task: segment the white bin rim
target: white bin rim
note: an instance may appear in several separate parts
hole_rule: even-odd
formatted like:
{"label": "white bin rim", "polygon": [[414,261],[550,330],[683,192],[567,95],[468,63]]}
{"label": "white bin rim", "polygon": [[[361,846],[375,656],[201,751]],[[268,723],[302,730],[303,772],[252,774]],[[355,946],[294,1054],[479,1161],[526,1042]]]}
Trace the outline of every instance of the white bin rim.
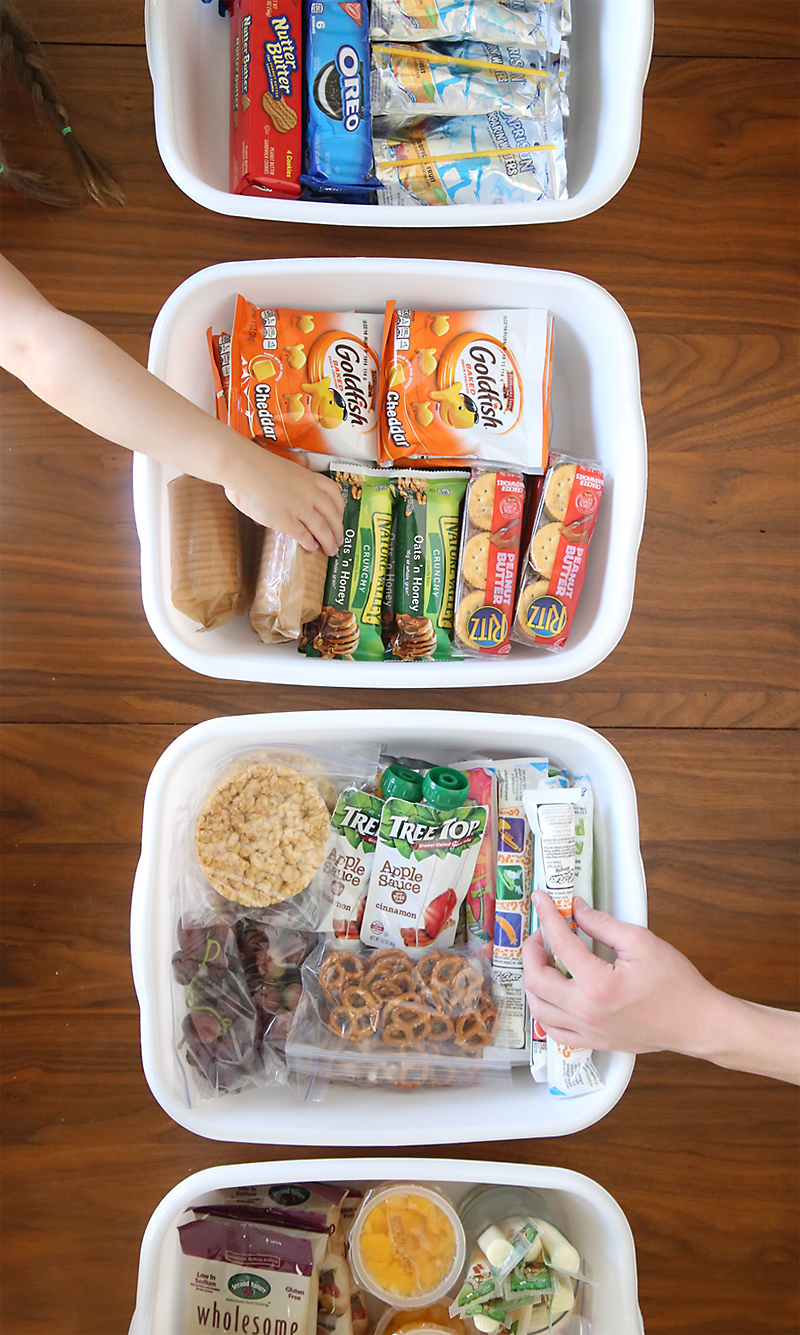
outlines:
{"label": "white bin rim", "polygon": [[613,296],[594,281],[566,271],[418,259],[316,257],[217,264],[193,274],[170,295],[153,324],[148,369],[209,410],[213,405],[205,330],[231,317],[236,290],[273,304],[318,307],[381,310],[389,297],[412,306],[430,298],[432,310],[546,305],[556,316],[551,449],[599,460],[609,471],[581,600],[568,644],[560,654],[516,646],[508,656],[474,658],[448,663],[356,663],[304,658],[294,645],[263,646],[241,617],[214,631],[203,632],[172,606],[169,584],[169,535],[166,511],[166,482],[174,473],[142,455],[133,456],[134,511],[141,545],[142,598],[146,617],[160,643],[184,666],[208,676],[231,680],[276,681],[335,687],[430,689],[569,680],[593,669],[611,653],[624,633],[632,611],[638,552],[644,525],[647,481],[647,448],[636,339],[625,312]]}
{"label": "white bin rim", "polygon": [[182,1273],[177,1281],[167,1255],[170,1236],[183,1212],[193,1203],[219,1188],[259,1184],[264,1182],[315,1181],[353,1182],[390,1180],[430,1182],[442,1184],[516,1185],[571,1195],[601,1219],[606,1250],[614,1255],[614,1268],[607,1281],[614,1287],[614,1327],[606,1326],[598,1335],[645,1335],[638,1303],[638,1283],[635,1244],[629,1221],[615,1198],[594,1179],[571,1169],[553,1166],[431,1158],[384,1158],[359,1156],[351,1158],[330,1158],[220,1165],[202,1170],[179,1182],[158,1204],[148,1223],[141,1243],[136,1305],[128,1335],[178,1335],[177,1331],[156,1330],[151,1320],[161,1290],[183,1281]]}
{"label": "white bin rim", "polygon": [[228,1142],[321,1145],[415,1144],[422,1133],[430,1145],[566,1135],[582,1130],[603,1118],[623,1096],[634,1067],[633,1055],[599,1052],[595,1057],[606,1087],[574,1099],[556,1099],[521,1066],[514,1071],[512,1087],[499,1097],[491,1088],[460,1090],[455,1105],[452,1091],[421,1091],[414,1095],[420,1116],[410,1119],[408,1097],[396,1091],[360,1091],[332,1084],[323,1103],[305,1105],[283,1088],[247,1091],[234,1098],[208,1099],[189,1107],[174,1054],[169,964],[173,950],[173,890],[168,871],[173,822],[190,777],[231,752],[267,742],[330,745],[342,739],[386,742],[401,753],[425,755],[425,746],[445,763],[469,752],[497,757],[544,753],[574,772],[589,773],[595,794],[595,879],[598,904],[626,921],[647,925],[646,883],[639,847],[636,795],[630,772],[614,746],[591,728],[565,720],[513,715],[409,710],[350,710],[242,716],[209,720],[187,730],[166,749],[154,767],[145,795],[142,850],[134,884],[131,912],[131,948],[134,983],[141,1010],[141,1039],[144,1074],[155,1098],[174,1121],[199,1135]]}
{"label": "white bin rim", "polygon": [[[447,228],[515,226],[568,221],[584,217],[605,205],[624,185],[636,163],[641,137],[643,93],[652,55],[654,27],[654,0],[573,0],[571,119],[567,151],[570,175],[577,161],[583,180],[569,199],[499,206],[475,205],[435,208],[383,207],[236,195],[226,190],[227,164],[207,161],[213,155],[207,145],[198,146],[185,121],[191,114],[190,82],[197,75],[192,59],[212,63],[214,71],[204,70],[203,98],[210,106],[195,110],[210,117],[205,136],[213,133],[213,121],[222,116],[227,127],[228,49],[218,53],[208,32],[203,43],[197,29],[216,18],[216,5],[201,6],[198,0],[145,0],[146,49],[153,86],[157,146],[165,168],[182,192],[206,209],[225,215],[257,219],[376,228]],[[585,6],[593,26],[583,50],[578,22]],[[218,158],[228,140],[220,136],[214,150]],[[186,23],[195,25],[187,34]]]}

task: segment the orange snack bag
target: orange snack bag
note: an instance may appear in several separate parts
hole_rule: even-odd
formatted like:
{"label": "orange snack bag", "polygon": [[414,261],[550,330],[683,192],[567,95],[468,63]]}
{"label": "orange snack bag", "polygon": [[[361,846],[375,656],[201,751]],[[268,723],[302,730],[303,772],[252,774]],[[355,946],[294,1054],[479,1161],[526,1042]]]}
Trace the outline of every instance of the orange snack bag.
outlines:
{"label": "orange snack bag", "polygon": [[377,403],[379,368],[379,316],[352,312],[311,312],[259,307],[239,295],[231,338],[229,424],[261,445],[281,453],[288,449],[375,463],[377,451]]}
{"label": "orange snack bag", "polygon": [[211,361],[215,393],[215,409],[217,419],[225,423],[228,421],[228,405],[230,385],[230,358],[231,336],[227,333],[214,335],[210,326],[207,332],[207,339]]}
{"label": "orange snack bag", "polygon": [[401,466],[410,461],[438,467],[474,460],[508,464],[531,473],[544,473],[548,457],[553,318],[546,310],[428,312],[397,308],[389,301],[385,316],[379,421],[379,463]]}

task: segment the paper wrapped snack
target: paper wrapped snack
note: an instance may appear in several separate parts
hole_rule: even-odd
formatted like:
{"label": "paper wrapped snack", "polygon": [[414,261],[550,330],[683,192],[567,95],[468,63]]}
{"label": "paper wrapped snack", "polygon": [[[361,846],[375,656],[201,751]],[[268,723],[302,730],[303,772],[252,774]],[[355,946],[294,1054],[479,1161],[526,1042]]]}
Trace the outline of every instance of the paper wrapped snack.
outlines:
{"label": "paper wrapped snack", "polygon": [[207,630],[225,625],[233,614],[242,610],[246,595],[246,582],[243,564],[240,515],[228,500],[222,487],[184,474],[168,483],[172,603],[177,609]]}
{"label": "paper wrapped snack", "polygon": [[266,644],[274,644],[298,639],[303,625],[319,616],[321,611],[328,559],[321,548],[312,553],[305,551],[294,539],[268,529],[264,530],[253,601],[250,612],[251,626]]}

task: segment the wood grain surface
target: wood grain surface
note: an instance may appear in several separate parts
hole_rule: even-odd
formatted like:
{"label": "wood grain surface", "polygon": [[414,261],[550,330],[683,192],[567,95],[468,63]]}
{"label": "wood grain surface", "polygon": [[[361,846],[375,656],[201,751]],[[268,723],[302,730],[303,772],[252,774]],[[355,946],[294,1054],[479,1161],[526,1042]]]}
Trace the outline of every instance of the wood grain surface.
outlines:
{"label": "wood grain surface", "polygon": [[[611,290],[629,315],[639,343],[650,462],[648,509],[631,624],[615,653],[587,677],[557,686],[407,694],[237,685],[193,676],[162,651],[143,617],[128,455],[64,420],[3,374],[2,513],[3,1168],[0,1327],[5,1335],[125,1335],[134,1305],[139,1243],[148,1218],[164,1194],[187,1174],[217,1163],[302,1158],[304,1151],[205,1142],[173,1124],[154,1101],[142,1074],[128,938],[130,891],[139,849],[143,792],[158,755],[189,725],[222,714],[295,709],[422,707],[566,716],[598,728],[624,755],[637,787],[652,928],[681,947],[718,986],[766,1004],[797,1008],[797,131],[798,19],[795,0],[657,0],[655,54],[646,88],[642,149],[631,179],[601,212],[568,225],[431,233],[265,225],[206,213],[179,192],[159,162],[139,0],[17,0],[42,41],[76,128],[118,171],[129,199],[126,209],[45,210],[2,192],[2,249],[53,302],[88,320],[144,362],[153,319],[171,291],[198,268],[228,259],[331,254],[434,256],[576,270]],[[460,1146],[420,1154],[567,1165],[594,1177],[618,1199],[634,1230],[647,1335],[798,1335],[797,1090],[666,1054],[639,1059],[627,1094],[603,1122],[569,1139]],[[37,125],[10,78],[3,83],[3,138],[17,163],[60,167],[64,144]]]}

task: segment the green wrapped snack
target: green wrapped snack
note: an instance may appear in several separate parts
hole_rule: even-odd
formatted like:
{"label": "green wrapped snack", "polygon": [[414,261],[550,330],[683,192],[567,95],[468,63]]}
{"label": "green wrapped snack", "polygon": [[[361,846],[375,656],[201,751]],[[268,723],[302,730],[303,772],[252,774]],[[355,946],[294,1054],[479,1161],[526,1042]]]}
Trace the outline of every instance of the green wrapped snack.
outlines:
{"label": "green wrapped snack", "polygon": [[395,475],[392,484],[397,496],[394,583],[394,629],[386,653],[387,657],[410,661],[445,661],[462,655],[453,646],[454,610],[460,527],[460,510],[470,475],[464,472],[420,472]]}
{"label": "green wrapped snack", "polygon": [[303,627],[298,648],[309,657],[379,662],[384,656],[384,645],[381,633],[381,612],[388,564],[394,495],[391,477],[383,470],[360,469],[356,463],[332,468],[332,476],[340,485],[345,503],[343,519],[344,539],[338,551],[328,562],[323,605],[320,615]]}

